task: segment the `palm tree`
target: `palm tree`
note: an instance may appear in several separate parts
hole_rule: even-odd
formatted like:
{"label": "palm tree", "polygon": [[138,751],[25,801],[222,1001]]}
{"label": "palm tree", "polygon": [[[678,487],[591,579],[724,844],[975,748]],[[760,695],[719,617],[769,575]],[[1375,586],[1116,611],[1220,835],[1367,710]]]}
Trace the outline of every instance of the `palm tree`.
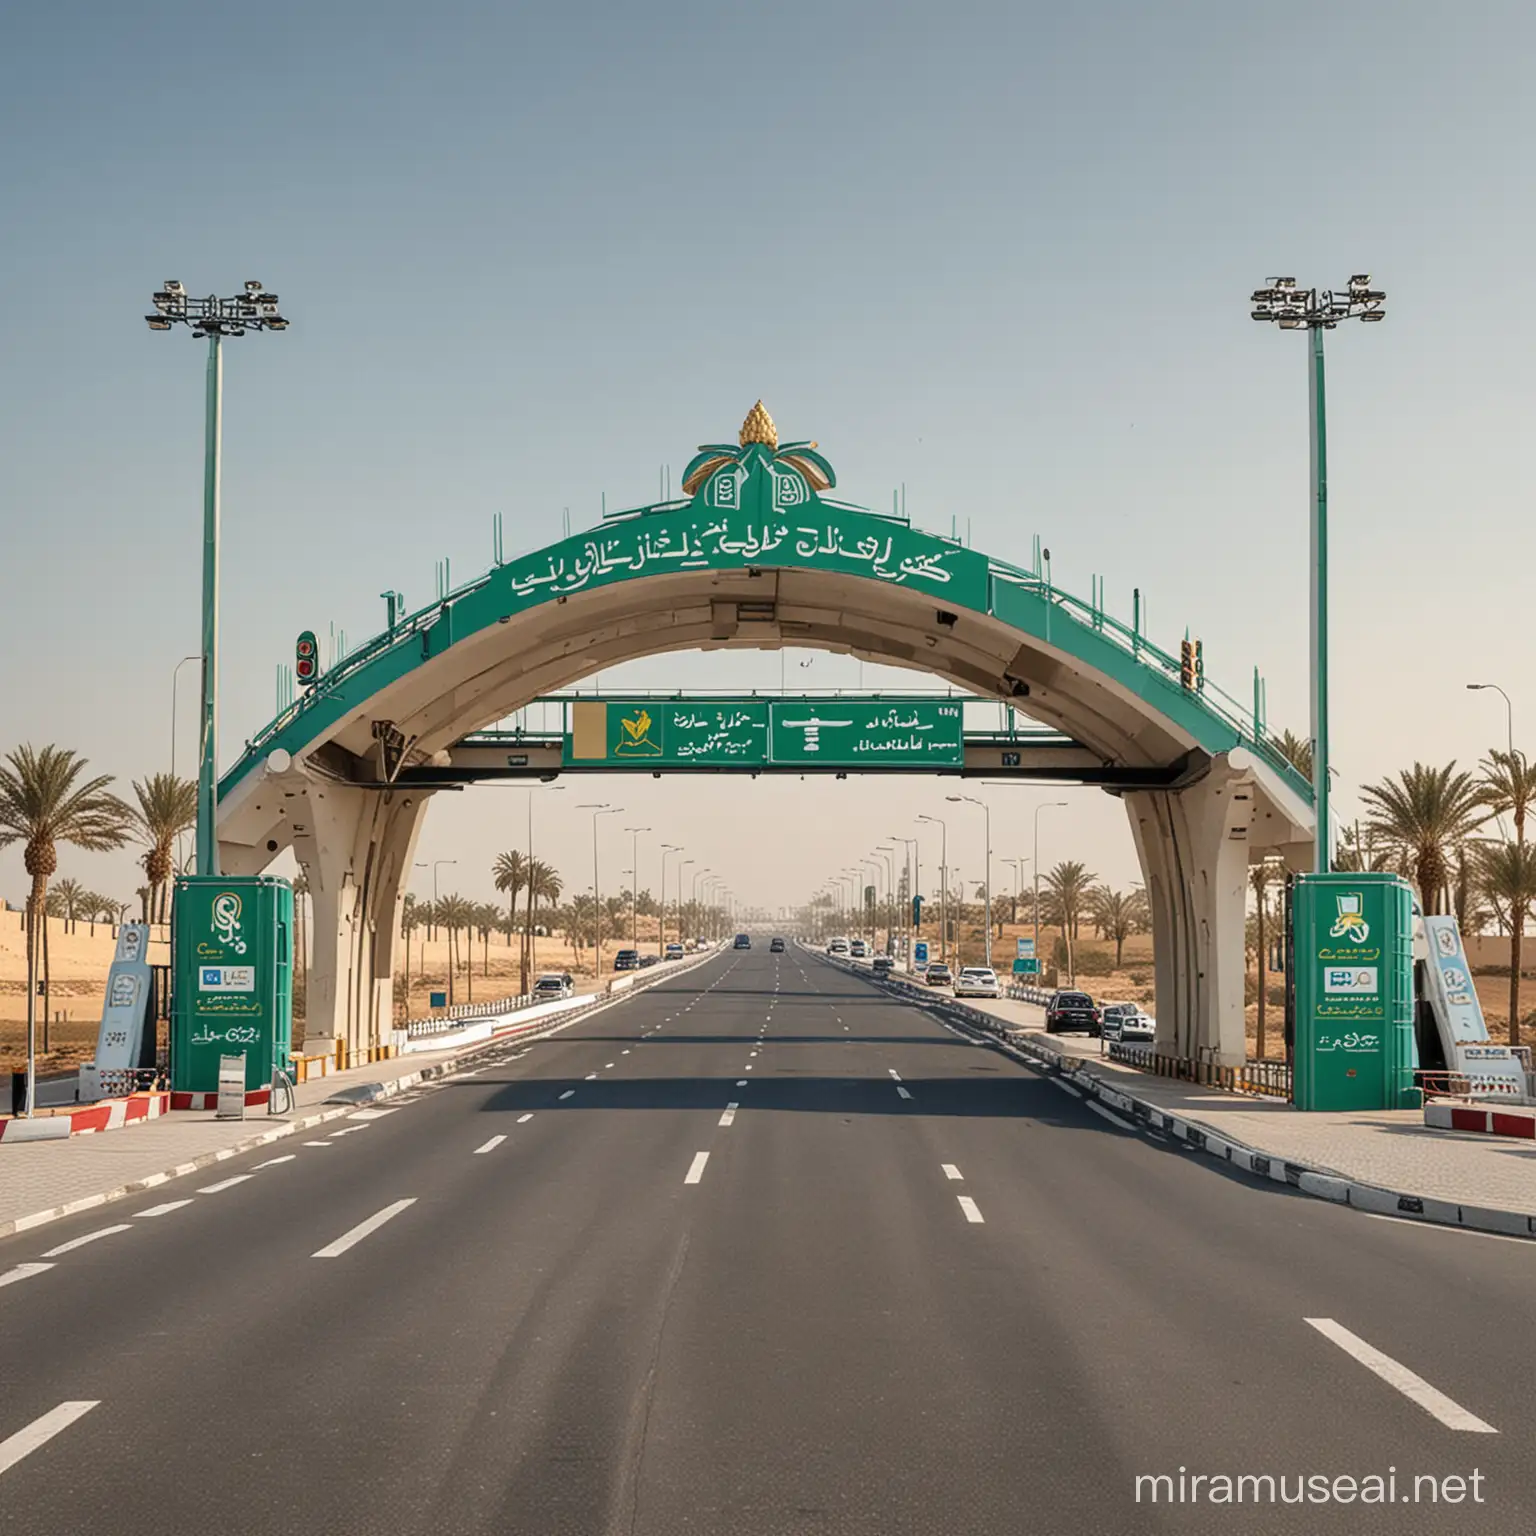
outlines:
{"label": "palm tree", "polygon": [[1484,845],[1477,850],[1480,889],[1508,921],[1511,937],[1509,1016],[1509,1044],[1520,1045],[1520,1010],[1521,954],[1525,922],[1536,902],[1536,847],[1518,842],[1501,842]]}
{"label": "palm tree", "polygon": [[1313,770],[1313,750],[1311,740],[1300,737],[1287,729],[1278,736],[1271,739],[1273,747],[1299,772],[1310,781]]}
{"label": "palm tree", "polygon": [[1496,815],[1512,813],[1516,843],[1523,844],[1527,815],[1536,801],[1536,765],[1519,752],[1493,750],[1481,765],[1481,784],[1478,797]]}
{"label": "palm tree", "polygon": [[1123,960],[1123,944],[1128,937],[1143,930],[1146,923],[1145,899],[1140,891],[1116,891],[1105,885],[1097,885],[1089,891],[1087,899],[1088,914],[1104,938],[1113,939],[1116,945],[1115,968],[1120,970]]}
{"label": "palm tree", "polygon": [[66,922],[66,933],[73,932],[79,919],[86,911],[86,899],[89,894],[80,882],[72,877],[57,880],[51,893],[58,899],[58,913]]}
{"label": "palm tree", "polygon": [[1045,884],[1056,905],[1067,946],[1069,985],[1075,985],[1075,959],[1073,943],[1077,936],[1079,920],[1096,877],[1080,861],[1061,861],[1045,875]]}
{"label": "palm tree", "polygon": [[459,930],[471,926],[475,909],[466,899],[456,894],[441,897],[434,905],[434,920],[447,930],[448,944],[448,981],[449,1007],[454,1005],[454,976],[457,962]]}
{"label": "palm tree", "polygon": [[520,992],[525,995],[529,992],[529,972],[535,956],[535,915],[537,903],[541,901],[551,905],[558,902],[563,888],[562,878],[552,867],[535,857],[529,862],[527,885],[527,917],[521,961]]}
{"label": "palm tree", "polygon": [[148,845],[142,861],[150,884],[157,896],[158,922],[167,921],[168,884],[174,871],[174,842],[178,835],[195,825],[197,813],[197,783],[166,771],[152,775],[142,782],[132,782],[139,808],[133,813],[134,825]]}
{"label": "palm tree", "polygon": [[32,1113],[36,1066],[35,1018],[39,948],[43,949],[45,1050],[48,1010],[45,906],[49,879],[57,869],[57,843],[64,842],[88,851],[106,851],[120,846],[125,838],[131,815],[129,808],[106,788],[113,780],[108,774],[82,780],[87,761],[72,751],[49,744],[38,750],[29,745],[18,746],[0,766],[0,847],[24,842],[23,866],[31,879],[27,925],[27,1076],[26,1113]]}
{"label": "palm tree", "polygon": [[1485,814],[1473,774],[1457,770],[1454,760],[1438,768],[1418,762],[1377,784],[1363,786],[1360,793],[1372,811],[1366,826],[1401,852],[1416,882],[1425,912],[1443,912],[1449,880],[1450,850],[1476,827]]}
{"label": "palm tree", "polygon": [[499,854],[493,863],[492,869],[494,888],[508,897],[509,928],[514,925],[518,895],[527,884],[529,875],[529,860],[522,851],[514,849]]}
{"label": "palm tree", "polygon": [[409,1011],[410,985],[410,946],[411,934],[422,922],[422,912],[416,897],[410,893],[406,893],[402,903],[401,926],[405,944],[405,966],[404,995],[407,1015]]}

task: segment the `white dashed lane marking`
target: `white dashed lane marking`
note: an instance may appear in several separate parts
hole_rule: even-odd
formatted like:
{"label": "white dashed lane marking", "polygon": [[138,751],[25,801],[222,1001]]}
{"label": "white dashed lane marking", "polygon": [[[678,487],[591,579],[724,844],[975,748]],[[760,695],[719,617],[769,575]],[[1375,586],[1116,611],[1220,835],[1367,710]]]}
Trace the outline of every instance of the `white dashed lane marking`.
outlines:
{"label": "white dashed lane marking", "polygon": [[182,1199],[157,1205],[143,1211],[136,1213],[136,1218],[156,1218],[183,1208],[193,1203],[192,1199]]}
{"label": "white dashed lane marking", "polygon": [[121,1223],[96,1230],[59,1245],[43,1254],[43,1259],[52,1259],[111,1235],[130,1230],[131,1223]]}
{"label": "white dashed lane marking", "polygon": [[942,1164],[941,1167],[947,1179],[953,1181],[959,1181],[963,1179],[963,1176],[956,1165],[950,1164]]}
{"label": "white dashed lane marking", "polygon": [[719,1127],[728,1127],[732,1125],[739,1106],[739,1102],[730,1102],[720,1117]]}
{"label": "white dashed lane marking", "polygon": [[507,1139],[503,1133],[492,1137],[476,1149],[473,1155],[480,1155],[488,1153],[493,1150]]}
{"label": "white dashed lane marking", "polygon": [[49,1263],[30,1262],[17,1265],[0,1275],[0,1289],[49,1270],[55,1266]]}
{"label": "white dashed lane marking", "polygon": [[958,1202],[968,1222],[974,1224],[982,1224],[984,1219],[975,1201],[970,1196],[957,1196]]}
{"label": "white dashed lane marking", "polygon": [[98,1405],[99,1400],[65,1401],[0,1443],[0,1474],[4,1473]]}
{"label": "white dashed lane marking", "polygon": [[558,1096],[562,1100],[568,1099],[574,1095],[575,1091],[574,1089],[567,1089]]}
{"label": "white dashed lane marking", "polygon": [[710,1155],[708,1151],[699,1151],[695,1156],[685,1177],[685,1185],[692,1185],[700,1183]]}
{"label": "white dashed lane marking", "polygon": [[314,1253],[312,1257],[328,1259],[340,1256],[414,1203],[414,1196],[393,1203],[353,1228],[331,1243]]}

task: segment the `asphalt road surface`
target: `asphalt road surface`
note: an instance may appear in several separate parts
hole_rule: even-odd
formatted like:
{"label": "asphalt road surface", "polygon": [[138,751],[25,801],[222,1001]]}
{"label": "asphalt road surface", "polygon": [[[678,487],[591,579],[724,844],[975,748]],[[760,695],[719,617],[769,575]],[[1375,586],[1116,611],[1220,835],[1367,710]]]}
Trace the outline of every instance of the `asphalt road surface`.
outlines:
{"label": "asphalt road surface", "polygon": [[[836,1533],[1427,1531],[1531,1532],[1536,1511],[1531,1399],[1536,1246],[1364,1217],[1240,1176],[1110,1121],[1064,1087],[817,956],[758,941],[447,1082],[113,1205],[0,1242],[0,1533],[529,1533],[538,1536]],[[1276,1479],[1276,1504],[1250,1484],[1241,1505],[1205,1502],[1221,1476]],[[1278,1503],[1305,1478],[1328,1479],[1329,1502]],[[1392,1505],[1333,1502],[1377,1486]]]}

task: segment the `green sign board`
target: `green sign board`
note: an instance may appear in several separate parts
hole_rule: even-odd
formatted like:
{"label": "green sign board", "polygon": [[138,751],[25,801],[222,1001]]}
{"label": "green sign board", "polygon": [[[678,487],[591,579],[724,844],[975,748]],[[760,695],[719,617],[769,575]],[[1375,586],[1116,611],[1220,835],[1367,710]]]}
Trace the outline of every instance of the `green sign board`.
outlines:
{"label": "green sign board", "polygon": [[293,893],[286,879],[263,877],[181,877],[175,883],[173,917],[172,1086],[178,1092],[211,1093],[217,1090],[220,1057],[244,1055],[247,1090],[268,1086],[275,1066],[287,1066],[291,1042]]}
{"label": "green sign board", "polygon": [[643,701],[614,699],[574,701],[570,706],[563,758],[568,765],[601,761],[615,767],[713,767],[765,763],[768,731],[768,704],[762,700]]}
{"label": "green sign board", "polygon": [[769,761],[775,764],[823,764],[894,767],[960,767],[963,763],[962,705],[957,701],[915,700],[861,700],[830,698],[769,702]]}
{"label": "green sign board", "polygon": [[1397,875],[1374,873],[1335,873],[1297,877],[1293,903],[1296,1020],[1294,1097],[1298,1109],[1351,1110],[1410,1107],[1416,1054],[1413,1031],[1412,892]]}
{"label": "green sign board", "polygon": [[1020,956],[1013,961],[1013,974],[1033,976],[1039,974],[1039,962],[1037,958]]}
{"label": "green sign board", "polygon": [[553,597],[566,597],[617,581],[700,569],[801,568],[865,578],[918,591],[937,600],[985,610],[988,588],[987,557],[948,539],[912,528],[906,522],[822,499],[804,472],[813,455],[751,442],[737,449],[726,444],[701,455],[703,480],[687,504],[648,510],[565,540],[536,555],[510,562],[497,573],[514,609]]}
{"label": "green sign board", "polygon": [[961,701],[936,699],[894,700],[795,697],[679,700],[592,699],[571,701],[564,741],[564,764],[648,768],[805,766],[839,768],[882,767],[913,769],[959,767],[964,763],[963,716]]}

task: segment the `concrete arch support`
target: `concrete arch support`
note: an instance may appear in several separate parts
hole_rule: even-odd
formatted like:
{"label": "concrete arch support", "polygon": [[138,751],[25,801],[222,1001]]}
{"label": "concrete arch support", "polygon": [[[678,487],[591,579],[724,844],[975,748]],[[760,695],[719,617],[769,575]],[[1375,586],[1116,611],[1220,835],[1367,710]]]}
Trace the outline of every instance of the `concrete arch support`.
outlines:
{"label": "concrete arch support", "polygon": [[333,1051],[338,1043],[344,1044],[350,1060],[387,1041],[393,1024],[393,971],[404,895],[429,793],[364,789],[296,770],[283,786],[282,811],[293,850],[309,881],[314,926],[303,1050],[308,1054]]}
{"label": "concrete arch support", "polygon": [[1124,798],[1141,863],[1152,916],[1159,1051],[1237,1066],[1246,1058],[1244,1014],[1246,894],[1251,835],[1258,795],[1248,755],[1240,751],[1217,758],[1208,774],[1181,789],[1128,792]]}

